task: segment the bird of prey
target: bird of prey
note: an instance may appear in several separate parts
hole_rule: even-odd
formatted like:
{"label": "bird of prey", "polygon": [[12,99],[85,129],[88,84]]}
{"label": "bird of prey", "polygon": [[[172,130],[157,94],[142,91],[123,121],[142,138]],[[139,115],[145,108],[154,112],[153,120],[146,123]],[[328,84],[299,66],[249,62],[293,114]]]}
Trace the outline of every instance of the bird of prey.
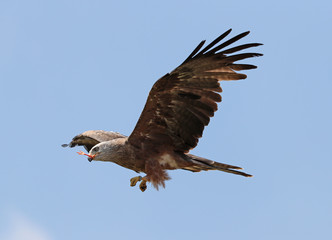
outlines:
{"label": "bird of prey", "polygon": [[247,35],[249,31],[240,34],[226,41],[221,41],[232,31],[230,29],[202,49],[205,41],[200,42],[199,44],[182,64],[156,81],[149,94],[144,108],[136,125],[129,137],[123,135],[119,133],[100,130],[91,130],[75,136],[69,144],[62,144],[63,147],[83,146],[89,153],[79,152],[79,154],[88,156],[88,160],[112,162],[124,167],[147,175],[130,178],[130,186],[134,186],[140,181],[140,190],[145,192],[149,181],[157,190],[159,186],[165,187],[165,181],[171,179],[165,170],[183,169],[195,172],[213,170],[217,170],[244,176],[251,177],[251,175],[240,171],[240,167],[214,161],[201,157],[189,154],[190,150],[196,147],[205,127],[209,124],[210,119],[217,110],[217,102],[221,102],[221,95],[222,89],[218,81],[238,80],[247,78],[245,74],[237,73],[241,70],[255,69],[255,65],[240,63],[236,61],[263,55],[259,53],[247,52],[238,52],[263,44],[257,43],[249,43],[232,47],[227,47]]}

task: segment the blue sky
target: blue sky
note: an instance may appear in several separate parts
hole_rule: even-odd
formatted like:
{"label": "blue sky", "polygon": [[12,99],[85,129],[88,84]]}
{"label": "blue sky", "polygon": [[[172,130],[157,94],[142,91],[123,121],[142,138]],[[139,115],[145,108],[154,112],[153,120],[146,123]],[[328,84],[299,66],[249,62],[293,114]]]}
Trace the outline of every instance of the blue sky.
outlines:
{"label": "blue sky", "polygon": [[[0,169],[0,238],[5,240],[140,239],[267,239],[327,239],[332,221],[332,199],[331,182],[332,156],[331,59],[332,49],[331,16],[332,4],[328,1],[192,1],[168,1],[160,4],[155,1],[4,1],[0,2],[0,91],[2,163]],[[248,60],[260,68],[247,72],[248,78],[244,81],[222,83],[223,101],[193,153],[213,160],[241,166],[256,177],[250,179],[220,172],[193,173],[185,171],[173,171],[165,189],[158,191],[149,186],[144,194],[137,188],[129,188],[129,179],[137,174],[111,163],[89,162],[75,152],[81,149],[63,149],[59,145],[69,142],[72,137],[86,130],[95,129],[113,130],[129,135],[134,127],[153,83],[183,61],[202,39],[210,41],[229,28],[233,28],[233,35],[249,30],[251,34],[239,43],[260,42],[266,44],[258,49],[265,57]]]}

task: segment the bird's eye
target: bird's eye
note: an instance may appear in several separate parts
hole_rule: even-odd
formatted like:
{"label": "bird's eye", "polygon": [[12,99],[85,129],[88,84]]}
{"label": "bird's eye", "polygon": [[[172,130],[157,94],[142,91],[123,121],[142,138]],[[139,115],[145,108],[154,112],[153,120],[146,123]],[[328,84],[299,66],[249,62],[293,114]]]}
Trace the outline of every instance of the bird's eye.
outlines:
{"label": "bird's eye", "polygon": [[94,152],[98,152],[99,151],[99,147],[95,147],[94,150]]}

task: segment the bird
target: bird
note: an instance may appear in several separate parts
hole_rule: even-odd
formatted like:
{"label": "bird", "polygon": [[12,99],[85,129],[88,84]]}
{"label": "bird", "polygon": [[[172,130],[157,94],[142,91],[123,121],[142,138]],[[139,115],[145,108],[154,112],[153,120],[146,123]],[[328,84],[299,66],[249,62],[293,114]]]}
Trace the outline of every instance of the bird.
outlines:
{"label": "bird", "polygon": [[144,108],[132,133],[128,137],[116,132],[100,130],[89,130],[75,136],[69,144],[62,144],[63,147],[83,146],[88,153],[79,150],[78,154],[87,156],[89,161],[99,161],[112,162],[141,174],[130,179],[130,186],[134,187],[140,181],[139,188],[143,193],[147,188],[147,183],[151,183],[154,188],[165,187],[165,181],[170,179],[167,170],[181,169],[196,172],[212,170],[216,170],[248,177],[253,176],[241,171],[241,167],[222,163],[190,154],[190,150],[196,147],[205,127],[209,124],[211,118],[218,109],[217,103],[222,101],[220,93],[223,92],[219,81],[240,80],[248,77],[238,71],[256,69],[255,65],[237,62],[245,59],[262,56],[264,54],[252,52],[240,52],[263,44],[259,43],[248,43],[231,47],[230,45],[247,36],[250,32],[244,32],[233,37],[228,40],[224,40],[233,29],[229,29],[203,48],[205,40],[201,41],[188,57],[179,66],[156,81],[150,91]]}

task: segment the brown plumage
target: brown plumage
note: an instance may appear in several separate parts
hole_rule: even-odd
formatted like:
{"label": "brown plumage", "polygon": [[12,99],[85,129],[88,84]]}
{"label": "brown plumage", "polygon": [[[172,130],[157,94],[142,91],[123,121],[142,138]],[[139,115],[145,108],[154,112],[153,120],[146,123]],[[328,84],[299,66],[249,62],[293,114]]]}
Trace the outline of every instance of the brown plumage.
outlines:
{"label": "brown plumage", "polygon": [[246,79],[246,75],[235,72],[257,68],[253,65],[236,63],[237,61],[263,55],[258,53],[238,53],[236,52],[261,45],[257,43],[246,44],[226,49],[226,47],[249,34],[249,32],[242,33],[224,42],[219,44],[232,30],[228,30],[200,51],[206,41],[202,41],[183,63],[174,70],[161,78],[153,85],[141,115],[133,131],[129,137],[116,133],[101,131],[88,131],[75,137],[69,146],[83,145],[91,153],[87,154],[91,160],[110,161],[138,172],[144,172],[147,176],[142,180],[151,182],[155,187],[164,186],[169,177],[165,170],[170,169],[183,169],[195,172],[203,170],[219,170],[244,176],[252,176],[239,171],[240,167],[219,163],[187,153],[197,145],[205,127],[209,124],[210,119],[218,108],[217,103],[222,100],[219,93],[223,92],[218,81]]}

